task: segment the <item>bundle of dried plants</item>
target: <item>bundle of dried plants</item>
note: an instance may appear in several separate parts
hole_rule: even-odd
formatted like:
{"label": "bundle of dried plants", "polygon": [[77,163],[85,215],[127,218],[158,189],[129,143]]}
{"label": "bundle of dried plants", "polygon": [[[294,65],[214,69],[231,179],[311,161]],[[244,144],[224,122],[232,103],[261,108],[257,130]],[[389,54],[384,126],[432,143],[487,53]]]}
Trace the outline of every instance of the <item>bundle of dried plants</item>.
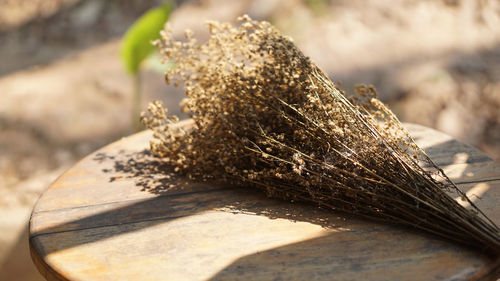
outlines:
{"label": "bundle of dried plants", "polygon": [[[226,23],[208,22],[210,37],[206,43],[199,44],[188,30],[185,41],[174,41],[168,28],[162,32],[162,39],[156,42],[164,59],[177,65],[166,74],[167,83],[183,84],[187,98],[182,103],[183,109],[191,115],[195,124],[191,131],[176,127],[177,118],[168,116],[160,102],[153,102],[142,118],[145,125],[154,131],[154,140],[150,143],[153,153],[175,167],[175,171],[195,180],[218,181],[260,188],[270,196],[284,199],[312,202],[328,208],[354,214],[372,219],[414,227],[460,243],[477,247],[495,255],[500,252],[499,228],[477,208],[474,204],[415,143],[392,112],[378,100],[373,87],[359,85],[354,96],[349,98],[313,63],[294,44],[291,39],[282,35],[267,22],[256,22],[244,15],[236,27]],[[457,195],[472,206],[467,210],[454,200]]]}

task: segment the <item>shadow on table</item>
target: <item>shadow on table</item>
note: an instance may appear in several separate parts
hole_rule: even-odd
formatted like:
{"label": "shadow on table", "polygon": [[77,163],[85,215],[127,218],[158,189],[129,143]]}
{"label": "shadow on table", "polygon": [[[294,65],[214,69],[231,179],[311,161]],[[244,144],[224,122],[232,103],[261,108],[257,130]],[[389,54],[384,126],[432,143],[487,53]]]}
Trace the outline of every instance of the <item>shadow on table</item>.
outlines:
{"label": "shadow on table", "polygon": [[[463,251],[445,243],[430,238],[424,243],[406,243],[402,240],[405,236],[405,232],[396,229],[392,232],[355,233],[347,232],[335,233],[270,249],[265,251],[260,251],[238,258],[213,276],[208,280],[446,280],[467,280],[483,270],[475,258],[470,258],[470,251]],[[456,259],[457,263],[449,266],[441,266],[435,264],[437,260],[443,262],[447,259],[451,261]],[[446,279],[469,265],[473,265],[458,275],[458,279]],[[411,241],[414,234],[409,233],[407,238]],[[420,272],[427,268],[429,272]],[[379,239],[379,243],[373,242]]]}
{"label": "shadow on table", "polygon": [[168,165],[151,155],[149,151],[129,153],[123,151],[115,155],[99,153],[92,160],[102,163],[112,163],[113,167],[103,169],[102,172],[109,175],[109,182],[126,179],[133,181],[135,185],[143,191],[152,193],[158,196],[139,201],[135,200],[130,203],[125,203],[99,213],[46,228],[32,234],[30,240],[47,234],[62,233],[73,231],[94,229],[97,231],[103,227],[120,226],[119,231],[113,232],[110,228],[103,232],[97,232],[90,236],[81,237],[77,239],[67,239],[52,248],[43,248],[45,254],[94,242],[114,236],[182,218],[195,215],[202,212],[213,210],[220,210],[236,214],[241,213],[265,216],[271,219],[285,219],[312,223],[327,228],[340,228],[348,215],[331,214],[325,217],[324,210],[301,203],[290,204],[290,202],[268,198],[261,191],[239,187],[189,182],[183,178],[167,171],[171,170]]}

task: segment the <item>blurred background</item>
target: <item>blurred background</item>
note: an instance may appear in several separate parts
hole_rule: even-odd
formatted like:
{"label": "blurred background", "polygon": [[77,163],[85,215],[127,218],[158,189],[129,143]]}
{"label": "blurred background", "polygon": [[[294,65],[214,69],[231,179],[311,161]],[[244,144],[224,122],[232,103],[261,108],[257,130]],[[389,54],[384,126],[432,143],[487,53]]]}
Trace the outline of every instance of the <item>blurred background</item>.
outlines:
{"label": "blurred background", "polygon": [[[381,98],[403,121],[421,124],[443,131],[466,143],[477,147],[493,158],[500,160],[500,1],[494,0],[373,0],[257,0],[235,1],[210,0],[178,1],[169,21],[180,39],[185,28],[191,28],[200,39],[206,38],[205,20],[233,21],[245,12],[255,19],[270,21],[284,33],[293,37],[297,45],[350,94],[357,83],[375,84]],[[162,3],[158,0],[0,0],[0,280],[42,280],[29,258],[27,224],[31,210],[38,197],[55,178],[79,159],[106,144],[134,132],[130,114],[132,103],[132,77],[127,74],[119,57],[120,39],[131,24],[145,11]],[[146,61],[141,68],[143,108],[151,100],[162,99],[172,114],[180,114],[178,103],[183,95],[181,90],[166,86],[157,62],[154,58]]]}

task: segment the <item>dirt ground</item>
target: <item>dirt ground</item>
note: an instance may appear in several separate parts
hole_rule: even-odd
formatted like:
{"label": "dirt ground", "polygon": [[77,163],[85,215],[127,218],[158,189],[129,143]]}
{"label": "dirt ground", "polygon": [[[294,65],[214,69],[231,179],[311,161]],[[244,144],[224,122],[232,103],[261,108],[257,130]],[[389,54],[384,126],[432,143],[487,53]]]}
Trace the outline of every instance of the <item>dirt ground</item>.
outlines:
{"label": "dirt ground", "polygon": [[[196,1],[180,1],[170,21],[177,35],[181,36],[185,28],[191,28],[201,39],[206,36],[203,24],[205,19],[232,21],[239,15],[247,13],[254,18],[268,20],[294,39],[298,46],[349,93],[356,83],[375,84],[382,98],[402,120],[436,128],[478,148],[500,161],[500,28],[500,2],[481,0],[418,1],[406,0],[391,1],[305,0],[255,0],[239,1],[201,0]],[[57,176],[83,156],[98,148],[133,132],[130,115],[131,79],[124,71],[118,56],[121,35],[139,14],[162,1],[45,0],[0,0],[0,134],[0,280],[42,280],[31,263],[27,246],[27,222],[33,205],[40,194]],[[162,99],[174,114],[179,114],[178,102],[182,97],[182,91],[164,85],[162,74],[155,70],[154,63],[147,62],[142,72],[144,80],[143,103],[155,99]]]}

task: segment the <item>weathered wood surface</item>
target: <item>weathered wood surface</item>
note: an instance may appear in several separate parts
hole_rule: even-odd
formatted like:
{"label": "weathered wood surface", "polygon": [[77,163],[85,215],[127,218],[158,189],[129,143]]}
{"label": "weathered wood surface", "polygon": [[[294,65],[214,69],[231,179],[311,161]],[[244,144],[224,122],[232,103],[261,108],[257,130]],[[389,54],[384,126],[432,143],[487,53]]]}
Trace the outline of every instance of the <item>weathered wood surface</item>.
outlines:
{"label": "weathered wood surface", "polygon": [[[42,274],[49,280],[494,280],[498,277],[499,261],[492,260],[475,251],[411,229],[376,223],[302,204],[284,202],[267,198],[259,192],[228,186],[191,185],[167,187],[173,182],[158,172],[158,161],[144,153],[151,136],[149,132],[143,132],[116,142],[86,157],[54,182],[42,196],[34,208],[30,222],[30,243],[33,259]],[[477,150],[436,131],[421,126],[406,124],[416,140],[462,189],[468,191],[479,206],[495,223],[500,224],[500,165]]]}

